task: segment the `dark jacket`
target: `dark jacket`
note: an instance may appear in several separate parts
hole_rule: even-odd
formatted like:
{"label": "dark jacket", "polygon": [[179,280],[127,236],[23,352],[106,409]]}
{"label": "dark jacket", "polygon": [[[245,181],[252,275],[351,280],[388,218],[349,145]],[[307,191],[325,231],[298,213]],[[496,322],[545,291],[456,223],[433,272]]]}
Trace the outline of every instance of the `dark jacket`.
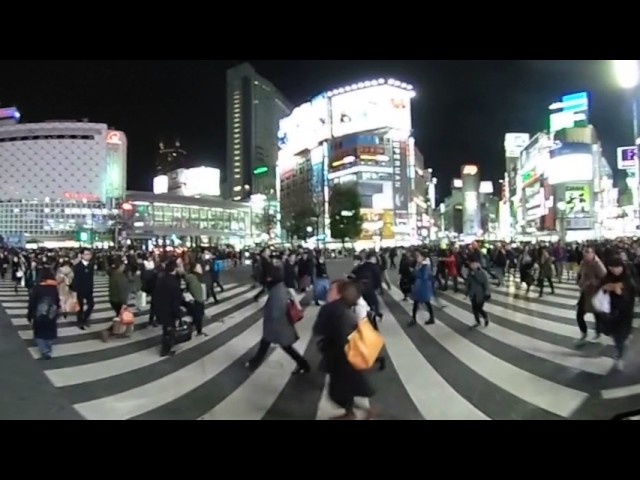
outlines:
{"label": "dark jacket", "polygon": [[60,299],[56,281],[48,281],[37,285],[31,290],[28,309],[27,318],[33,327],[34,338],[45,340],[53,340],[57,339],[57,321],[60,310]]}
{"label": "dark jacket", "polygon": [[368,261],[360,265],[359,265],[353,270],[352,275],[364,293],[368,293],[376,291],[380,289],[382,284],[382,280],[381,271],[378,265]]}
{"label": "dark jacket", "polygon": [[73,267],[74,277],[70,289],[77,293],[80,298],[92,298],[94,293],[94,264],[85,265],[82,261],[77,264]]}
{"label": "dark jacket", "polygon": [[175,327],[175,322],[182,317],[182,312],[181,307],[183,300],[183,296],[179,278],[175,275],[169,275],[161,272],[158,276],[153,294],[154,302],[154,310],[159,323],[163,325],[171,328]]}
{"label": "dark jacket", "polygon": [[346,403],[354,397],[362,397],[369,398],[373,396],[374,391],[369,382],[365,372],[355,370],[346,358],[345,347],[348,342],[348,338],[357,326],[357,320],[352,310],[347,307],[341,299],[322,307],[313,329],[313,333],[319,340],[317,345],[322,356],[321,369],[329,375],[329,396],[335,403]]}
{"label": "dark jacket", "polygon": [[130,283],[125,273],[118,271],[112,271],[109,276],[109,300],[111,303],[118,304],[127,305],[130,292]]}
{"label": "dark jacket", "polygon": [[296,289],[297,287],[296,267],[294,263],[292,263],[286,258],[283,263],[283,268],[284,282],[285,286],[289,289]]}

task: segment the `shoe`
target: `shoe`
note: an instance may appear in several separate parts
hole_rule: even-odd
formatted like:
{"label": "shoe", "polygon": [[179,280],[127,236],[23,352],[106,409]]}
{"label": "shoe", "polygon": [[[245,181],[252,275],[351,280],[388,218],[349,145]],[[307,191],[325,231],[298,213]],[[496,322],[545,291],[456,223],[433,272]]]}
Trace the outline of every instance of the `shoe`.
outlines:
{"label": "shoe", "polygon": [[415,319],[413,320],[408,323],[408,327],[413,327],[417,325],[417,321]]}
{"label": "shoe", "polygon": [[585,334],[583,334],[580,339],[577,340],[575,344],[575,347],[578,348],[582,347],[586,344],[587,340],[587,335]]}
{"label": "shoe", "polygon": [[489,326],[489,322],[490,323],[488,318],[485,318],[484,321],[484,326],[485,328]]}
{"label": "shoe", "polygon": [[294,376],[303,375],[309,374],[311,372],[311,368],[308,366],[303,367],[299,366],[292,372],[293,377]]}
{"label": "shoe", "polygon": [[436,323],[435,320],[436,319],[429,319],[426,323],[425,321],[425,325],[429,326],[430,325],[434,325]]}
{"label": "shoe", "polygon": [[161,353],[161,356],[162,358],[171,357],[175,356],[176,352],[174,351],[168,351],[170,352],[165,352]]}

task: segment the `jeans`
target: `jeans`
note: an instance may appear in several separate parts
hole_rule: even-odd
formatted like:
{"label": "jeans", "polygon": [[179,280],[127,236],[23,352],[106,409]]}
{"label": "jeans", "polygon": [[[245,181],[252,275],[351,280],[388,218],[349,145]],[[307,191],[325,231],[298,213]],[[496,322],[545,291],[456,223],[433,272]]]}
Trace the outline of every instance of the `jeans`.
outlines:
{"label": "jeans", "polygon": [[53,341],[37,338],[35,340],[38,349],[41,355],[46,358],[51,357],[52,352],[53,348]]}

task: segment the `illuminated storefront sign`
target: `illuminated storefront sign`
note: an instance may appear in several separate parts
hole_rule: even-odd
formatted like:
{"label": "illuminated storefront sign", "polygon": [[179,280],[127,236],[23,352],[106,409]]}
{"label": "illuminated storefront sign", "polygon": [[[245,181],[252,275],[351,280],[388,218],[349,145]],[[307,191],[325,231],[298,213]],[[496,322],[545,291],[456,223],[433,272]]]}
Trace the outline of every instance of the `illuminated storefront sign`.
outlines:
{"label": "illuminated storefront sign", "polygon": [[617,165],[618,169],[623,170],[633,170],[636,168],[637,160],[637,154],[638,148],[634,146],[628,147],[622,147],[617,149]]}
{"label": "illuminated storefront sign", "polygon": [[64,198],[70,200],[85,201],[99,201],[100,197],[97,195],[89,193],[67,192],[64,193]]}
{"label": "illuminated storefront sign", "polygon": [[107,135],[106,139],[106,143],[113,145],[122,145],[123,141],[122,140],[121,134],[118,132],[109,132]]}

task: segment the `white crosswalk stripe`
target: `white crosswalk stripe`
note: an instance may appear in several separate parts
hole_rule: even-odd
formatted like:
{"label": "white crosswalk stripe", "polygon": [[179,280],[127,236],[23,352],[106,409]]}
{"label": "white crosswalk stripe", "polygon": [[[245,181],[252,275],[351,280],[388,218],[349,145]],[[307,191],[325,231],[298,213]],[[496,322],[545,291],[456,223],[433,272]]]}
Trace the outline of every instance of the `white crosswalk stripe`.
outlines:
{"label": "white crosswalk stripe", "polygon": [[[395,287],[383,296],[381,304],[385,317],[381,326],[386,342],[387,369],[369,375],[378,394],[370,402],[380,409],[382,419],[471,420],[510,419],[608,419],[621,412],[640,408],[640,370],[634,363],[636,348],[632,341],[627,368],[621,372],[614,369],[614,348],[610,339],[602,338],[576,350],[575,342],[579,335],[575,320],[578,287],[568,284],[557,285],[556,294],[539,298],[533,289],[528,295],[512,283],[493,292],[493,297],[486,307],[492,321],[488,328],[470,329],[474,322],[466,298],[453,292],[437,293],[443,309],[435,308],[436,325],[424,326],[425,314],[419,313],[420,325],[410,328],[411,306]],[[141,311],[136,321],[140,328],[131,338],[102,343],[98,332],[107,326],[113,314],[108,304],[106,279],[96,278],[96,310],[91,331],[79,331],[71,319],[62,322],[53,360],[41,363],[47,377],[84,418],[100,420],[154,419],[221,420],[325,419],[340,413],[328,400],[326,378],[316,367],[310,376],[290,376],[295,365],[283,351],[274,349],[263,365],[253,373],[243,368],[262,336],[261,311],[263,304],[252,301],[257,292],[248,285],[231,285],[219,296],[221,304],[206,308],[211,317],[204,330],[208,334],[180,347],[175,357],[163,359],[158,354],[159,331],[144,327],[149,317]],[[26,318],[27,298],[24,291],[15,296],[9,284],[0,284],[0,296],[5,312],[34,358],[38,356]],[[317,367],[319,356],[310,332],[318,310],[311,306],[299,328],[300,340],[296,346]]]}

